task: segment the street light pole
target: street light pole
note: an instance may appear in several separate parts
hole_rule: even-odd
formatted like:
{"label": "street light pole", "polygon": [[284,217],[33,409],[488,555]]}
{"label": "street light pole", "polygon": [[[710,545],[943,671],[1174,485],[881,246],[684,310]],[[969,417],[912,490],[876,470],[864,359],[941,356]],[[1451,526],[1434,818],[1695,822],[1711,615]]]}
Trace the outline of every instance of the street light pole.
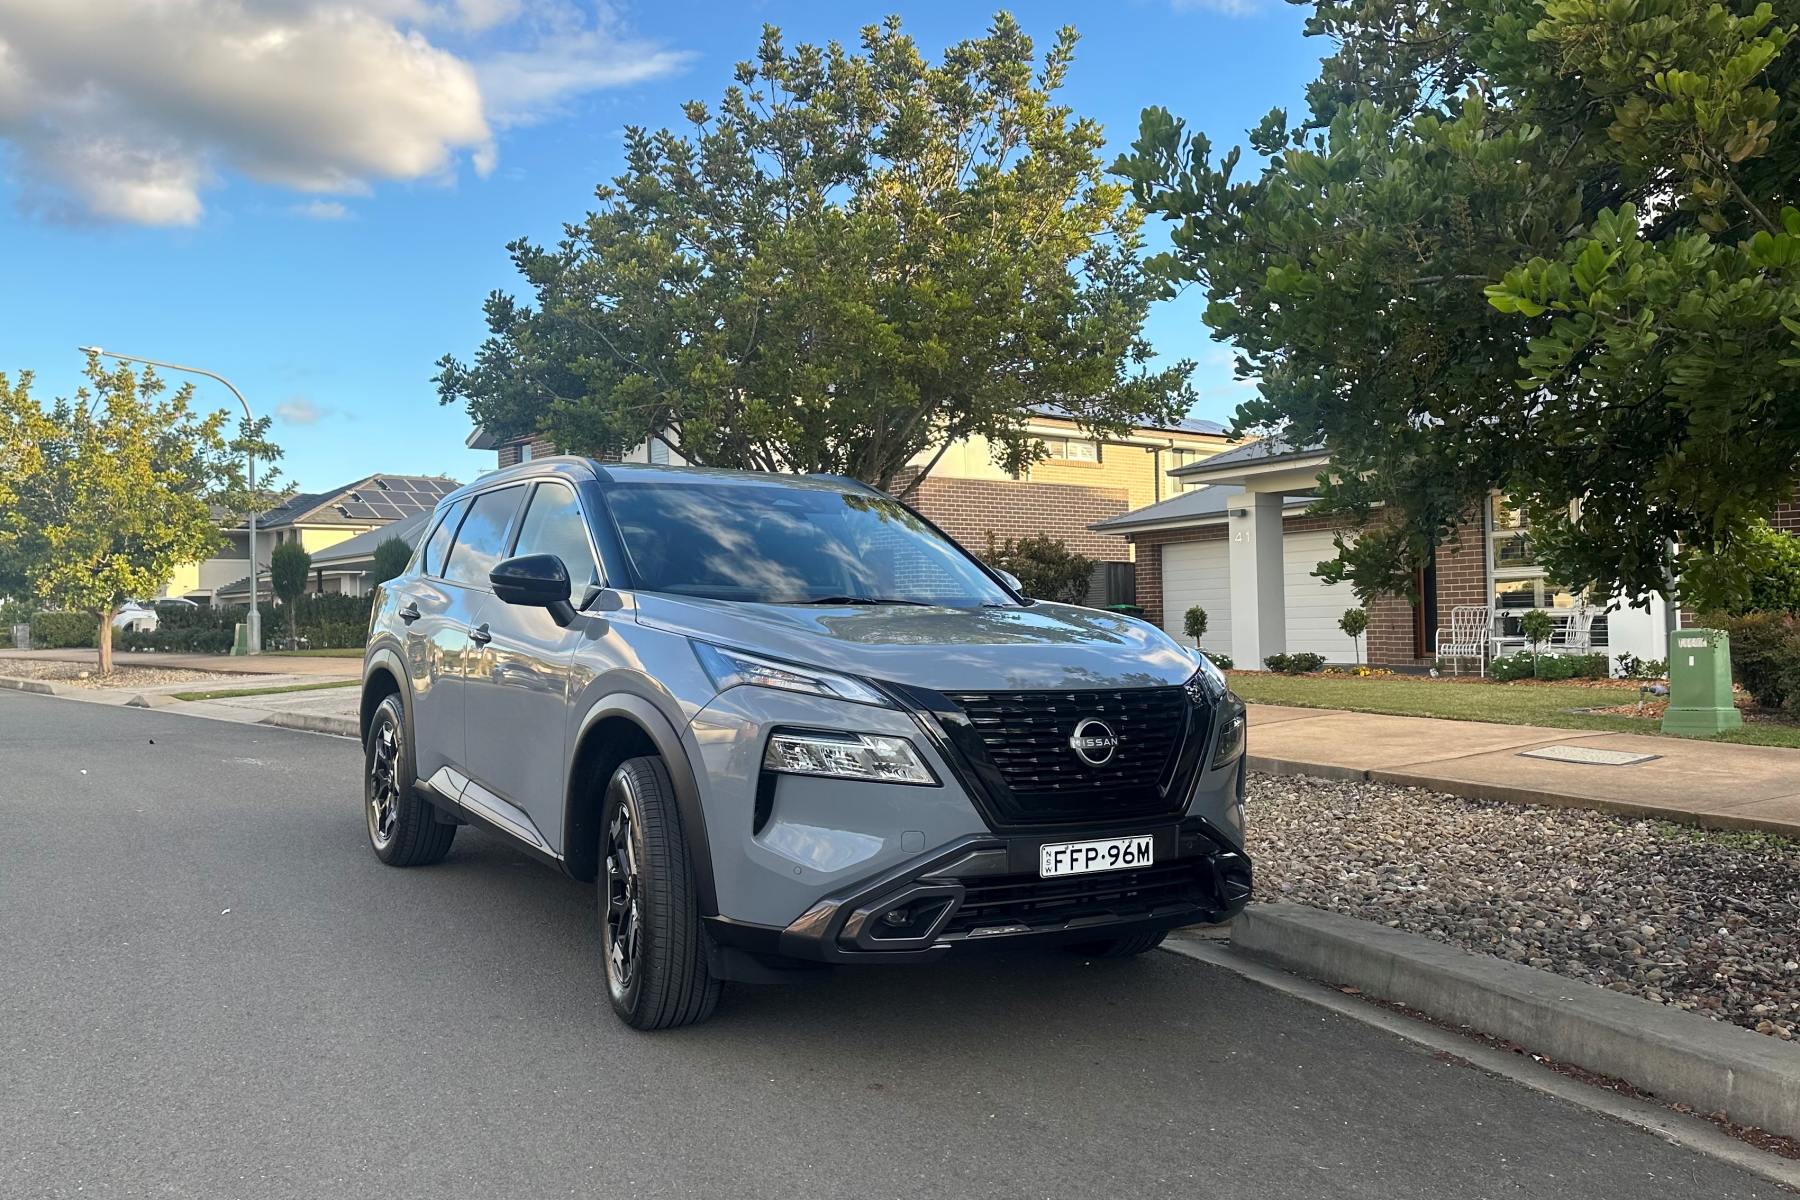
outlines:
{"label": "street light pole", "polygon": [[[257,576],[258,572],[255,458],[253,452],[246,447],[248,489],[250,493],[250,506],[248,514],[248,534],[250,565],[249,580],[250,603],[247,621],[247,653],[260,654],[262,649],[257,590]],[[105,356],[123,362],[130,362],[207,377],[220,383],[228,389],[241,405],[247,422],[254,422],[250,407],[241,392],[226,377],[205,369],[104,350],[98,346],[78,347],[82,352]]]}

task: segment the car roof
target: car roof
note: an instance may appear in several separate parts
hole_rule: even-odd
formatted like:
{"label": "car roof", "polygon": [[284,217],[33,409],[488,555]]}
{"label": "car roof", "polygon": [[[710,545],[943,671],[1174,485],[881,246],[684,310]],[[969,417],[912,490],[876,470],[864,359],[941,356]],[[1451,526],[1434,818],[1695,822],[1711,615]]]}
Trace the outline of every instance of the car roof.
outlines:
{"label": "car roof", "polygon": [[880,494],[873,487],[847,476],[822,474],[793,474],[718,468],[637,463],[605,462],[580,456],[562,455],[536,458],[491,472],[443,497],[440,508],[467,495],[501,485],[543,478],[561,478],[573,482],[592,480],[603,486],[638,484],[691,484],[698,483],[749,486],[780,486],[804,490]]}

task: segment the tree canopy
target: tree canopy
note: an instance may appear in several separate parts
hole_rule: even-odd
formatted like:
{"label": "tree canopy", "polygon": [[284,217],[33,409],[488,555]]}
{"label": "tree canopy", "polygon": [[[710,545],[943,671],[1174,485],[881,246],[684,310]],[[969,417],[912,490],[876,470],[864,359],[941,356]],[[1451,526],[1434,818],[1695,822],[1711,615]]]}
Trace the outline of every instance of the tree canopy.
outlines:
{"label": "tree canopy", "polygon": [[1274,110],[1248,138],[1261,163],[1249,171],[1238,149],[1215,158],[1211,143],[1161,108],[1145,110],[1138,141],[1117,165],[1143,206],[1170,223],[1174,249],[1157,263],[1174,279],[1206,288],[1208,325],[1236,346],[1239,376],[1259,380],[1259,397],[1239,410],[1239,426],[1330,448],[1335,474],[1324,486],[1323,510],[1362,524],[1381,506],[1388,514],[1321,572],[1351,579],[1362,595],[1397,590],[1491,486],[1508,491],[1527,510],[1538,555],[1558,580],[1634,597],[1663,587],[1673,539],[1695,554],[1727,547],[1800,485],[1800,203],[1800,74],[1792,41],[1797,5],[1648,0],[1318,0],[1307,31],[1336,43],[1308,94],[1309,116],[1296,123]]}
{"label": "tree canopy", "polygon": [[626,170],[596,192],[598,205],[549,249],[519,239],[508,247],[535,303],[496,293],[485,303],[489,335],[469,364],[446,355],[437,378],[443,402],[464,401],[476,423],[504,438],[541,432],[576,453],[616,449],[658,437],[696,464],[842,473],[888,488],[912,460],[972,434],[987,437],[1004,466],[1021,470],[1044,452],[1026,430],[1033,403],[1055,403],[1088,430],[1117,433],[1142,419],[1171,420],[1188,408],[1190,362],[1155,370],[1140,327],[1158,286],[1141,268],[1139,216],[1103,170],[1101,127],[1056,101],[1074,58],[1076,31],[1064,27],[1041,59],[1014,19],[1002,12],[985,35],[951,46],[932,64],[894,18],[861,30],[861,54],[834,44],[787,47],[773,26],[716,107],[689,102],[686,132],[626,130]]}
{"label": "tree canopy", "polygon": [[399,537],[387,537],[376,546],[373,554],[370,584],[379,585],[400,575],[406,569],[414,549]]}
{"label": "tree canopy", "polygon": [[226,413],[200,414],[193,409],[191,383],[170,394],[164,381],[148,368],[140,376],[127,366],[107,367],[90,354],[86,369],[88,385],[47,408],[31,394],[31,373],[0,380],[0,579],[44,604],[97,615],[101,670],[111,670],[111,615],[124,600],[154,595],[180,566],[207,558],[222,541],[212,504],[231,507],[266,497],[249,495],[240,453],[251,442],[265,460],[279,457],[280,451],[266,441],[267,421],[240,425],[233,441]]}

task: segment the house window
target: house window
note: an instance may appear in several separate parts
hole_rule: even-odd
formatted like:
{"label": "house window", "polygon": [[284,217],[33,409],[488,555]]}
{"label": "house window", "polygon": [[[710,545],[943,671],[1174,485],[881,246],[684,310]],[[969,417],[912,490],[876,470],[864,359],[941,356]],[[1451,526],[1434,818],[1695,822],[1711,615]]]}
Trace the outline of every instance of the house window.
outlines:
{"label": "house window", "polygon": [[[1171,469],[1183,467],[1203,460],[1211,456],[1209,452],[1194,449],[1180,448],[1171,448]],[[1184,492],[1206,487],[1206,483],[1198,481],[1189,481],[1175,476],[1171,481],[1177,493]]]}
{"label": "house window", "polygon": [[[1583,600],[1583,590],[1567,587],[1551,580],[1537,559],[1526,516],[1502,496],[1490,497],[1488,521],[1490,600],[1497,617],[1497,632],[1501,638],[1520,638],[1519,618],[1530,609],[1569,610]],[[1589,633],[1594,647],[1606,646],[1606,619],[1597,615]]]}
{"label": "house window", "polygon": [[1097,443],[1089,440],[1060,438],[1039,439],[1047,452],[1048,457],[1052,459],[1092,463],[1099,462],[1099,448]]}
{"label": "house window", "polygon": [[531,442],[527,441],[520,444],[519,449],[519,462],[523,463],[533,458],[533,446]]}

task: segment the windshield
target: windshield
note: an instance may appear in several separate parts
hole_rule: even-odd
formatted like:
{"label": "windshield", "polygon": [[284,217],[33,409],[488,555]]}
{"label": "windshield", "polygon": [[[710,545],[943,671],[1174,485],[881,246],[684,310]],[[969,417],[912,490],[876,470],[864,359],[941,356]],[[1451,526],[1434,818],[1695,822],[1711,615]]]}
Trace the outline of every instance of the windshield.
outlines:
{"label": "windshield", "polygon": [[1016,603],[965,551],[897,502],[881,497],[783,485],[625,482],[607,488],[607,499],[639,589],[691,596],[762,603],[852,603],[891,602],[969,607]]}

